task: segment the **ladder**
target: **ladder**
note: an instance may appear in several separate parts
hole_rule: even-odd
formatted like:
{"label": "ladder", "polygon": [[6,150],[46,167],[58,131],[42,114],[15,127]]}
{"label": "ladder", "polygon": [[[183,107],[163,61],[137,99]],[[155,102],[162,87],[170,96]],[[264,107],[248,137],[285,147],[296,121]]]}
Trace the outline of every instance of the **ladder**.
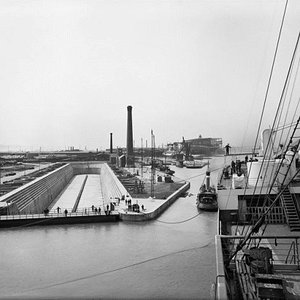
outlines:
{"label": "ladder", "polygon": [[286,188],[283,192],[281,196],[281,199],[284,209],[287,220],[287,222],[289,226],[291,231],[300,231],[300,221],[298,213],[292,196],[288,188]]}

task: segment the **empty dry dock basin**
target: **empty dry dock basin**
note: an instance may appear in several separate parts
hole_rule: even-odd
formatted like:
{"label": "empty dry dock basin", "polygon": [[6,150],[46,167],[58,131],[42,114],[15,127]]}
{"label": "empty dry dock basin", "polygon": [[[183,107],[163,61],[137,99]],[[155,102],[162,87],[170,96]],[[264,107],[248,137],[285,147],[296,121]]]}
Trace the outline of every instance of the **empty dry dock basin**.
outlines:
{"label": "empty dry dock basin", "polygon": [[120,220],[143,221],[154,218],[169,206],[178,196],[189,188],[189,183],[187,183],[169,197],[152,205],[148,205],[148,212],[138,214],[125,212],[121,204],[115,208],[112,204],[125,195],[131,197],[129,192],[125,188],[111,169],[106,163],[85,162],[67,163],[66,164],[0,197],[0,227],[24,226],[39,225],[62,224],[104,222],[112,222]]}
{"label": "empty dry dock basin", "polygon": [[[45,224],[50,223],[44,219],[53,219],[51,223],[64,222],[62,223],[106,221],[118,220],[118,214],[114,213],[107,216],[105,213],[105,209],[111,200],[126,194],[126,190],[106,163],[88,163],[72,163],[66,164],[4,195],[0,197],[0,223],[11,224],[18,220],[18,225],[23,219],[42,218]],[[63,196],[65,192],[69,193],[68,187],[83,173],[92,179],[86,182],[86,190],[82,190],[82,185],[79,180],[78,191],[69,196],[69,203],[62,207],[59,201]],[[67,216],[71,218],[68,221],[63,218],[65,210],[68,211]],[[91,206],[97,207],[97,213],[91,210]],[[80,201],[86,202],[87,207],[83,207]],[[44,216],[45,211],[49,210],[48,216]],[[56,210],[59,206],[60,211]],[[78,199],[79,193],[81,199]],[[1,227],[6,225],[0,224]],[[76,183],[74,186],[76,191]],[[90,202],[94,201],[94,205]],[[99,214],[100,207],[102,208]],[[27,221],[22,222],[27,223]]]}

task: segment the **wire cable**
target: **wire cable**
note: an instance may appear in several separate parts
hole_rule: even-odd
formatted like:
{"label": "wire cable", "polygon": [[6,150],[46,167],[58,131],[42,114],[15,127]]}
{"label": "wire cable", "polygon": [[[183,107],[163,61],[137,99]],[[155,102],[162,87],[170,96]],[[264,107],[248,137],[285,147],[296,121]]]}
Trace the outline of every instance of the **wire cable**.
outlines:
{"label": "wire cable", "polygon": [[189,218],[181,221],[171,222],[163,221],[158,219],[154,220],[154,221],[166,224],[179,224],[187,222],[195,218],[201,214],[199,211],[195,216]]}
{"label": "wire cable", "polygon": [[147,263],[167,257],[183,253],[192,251],[197,250],[208,247],[211,243],[208,243],[208,244],[201,246],[185,249],[165,254],[134,263],[120,267],[110,270],[96,273],[72,279],[48,285],[41,287],[25,290],[25,292],[35,291],[39,290],[43,290],[49,288],[60,286],[80,281],[97,277],[124,270],[127,269],[143,264]]}

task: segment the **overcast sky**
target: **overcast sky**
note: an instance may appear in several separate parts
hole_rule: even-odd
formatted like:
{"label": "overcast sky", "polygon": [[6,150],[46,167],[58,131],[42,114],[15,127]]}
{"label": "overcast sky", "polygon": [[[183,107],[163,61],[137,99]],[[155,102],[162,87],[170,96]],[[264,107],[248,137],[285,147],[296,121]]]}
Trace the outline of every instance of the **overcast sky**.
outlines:
{"label": "overcast sky", "polygon": [[[250,146],[255,137],[285,3],[283,0],[206,0],[146,0],[102,0],[0,0],[0,150],[16,149],[64,149],[70,146],[94,150],[109,148],[109,132],[113,133],[115,147],[126,146],[127,106],[133,105],[133,125],[135,146],[140,146],[142,138],[150,144],[150,130],[154,131],[157,145],[196,137],[200,134],[204,137],[221,137],[224,144],[229,143],[234,146]],[[300,0],[290,0],[271,87],[269,106],[274,109],[279,97],[300,27]],[[272,119],[271,113],[265,125],[271,125]]]}

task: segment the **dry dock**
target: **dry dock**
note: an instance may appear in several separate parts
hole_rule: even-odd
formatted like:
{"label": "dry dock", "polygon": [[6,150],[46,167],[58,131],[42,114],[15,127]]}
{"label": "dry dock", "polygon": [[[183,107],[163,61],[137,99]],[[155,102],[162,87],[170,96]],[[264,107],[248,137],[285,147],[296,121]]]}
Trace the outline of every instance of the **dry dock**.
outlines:
{"label": "dry dock", "polygon": [[[51,225],[72,224],[125,221],[144,221],[156,218],[179,197],[189,189],[190,183],[172,176],[171,182],[164,180],[156,181],[154,197],[149,197],[150,175],[149,170],[139,176],[132,170],[126,169],[126,178],[129,173],[133,181],[143,181],[143,189],[136,190],[124,185],[122,181],[123,171],[116,173],[105,163],[95,164],[77,163],[65,165],[5,195],[0,198],[0,228],[39,225]],[[163,172],[157,172],[156,176],[164,178]],[[138,206],[138,210],[132,208]]]}

